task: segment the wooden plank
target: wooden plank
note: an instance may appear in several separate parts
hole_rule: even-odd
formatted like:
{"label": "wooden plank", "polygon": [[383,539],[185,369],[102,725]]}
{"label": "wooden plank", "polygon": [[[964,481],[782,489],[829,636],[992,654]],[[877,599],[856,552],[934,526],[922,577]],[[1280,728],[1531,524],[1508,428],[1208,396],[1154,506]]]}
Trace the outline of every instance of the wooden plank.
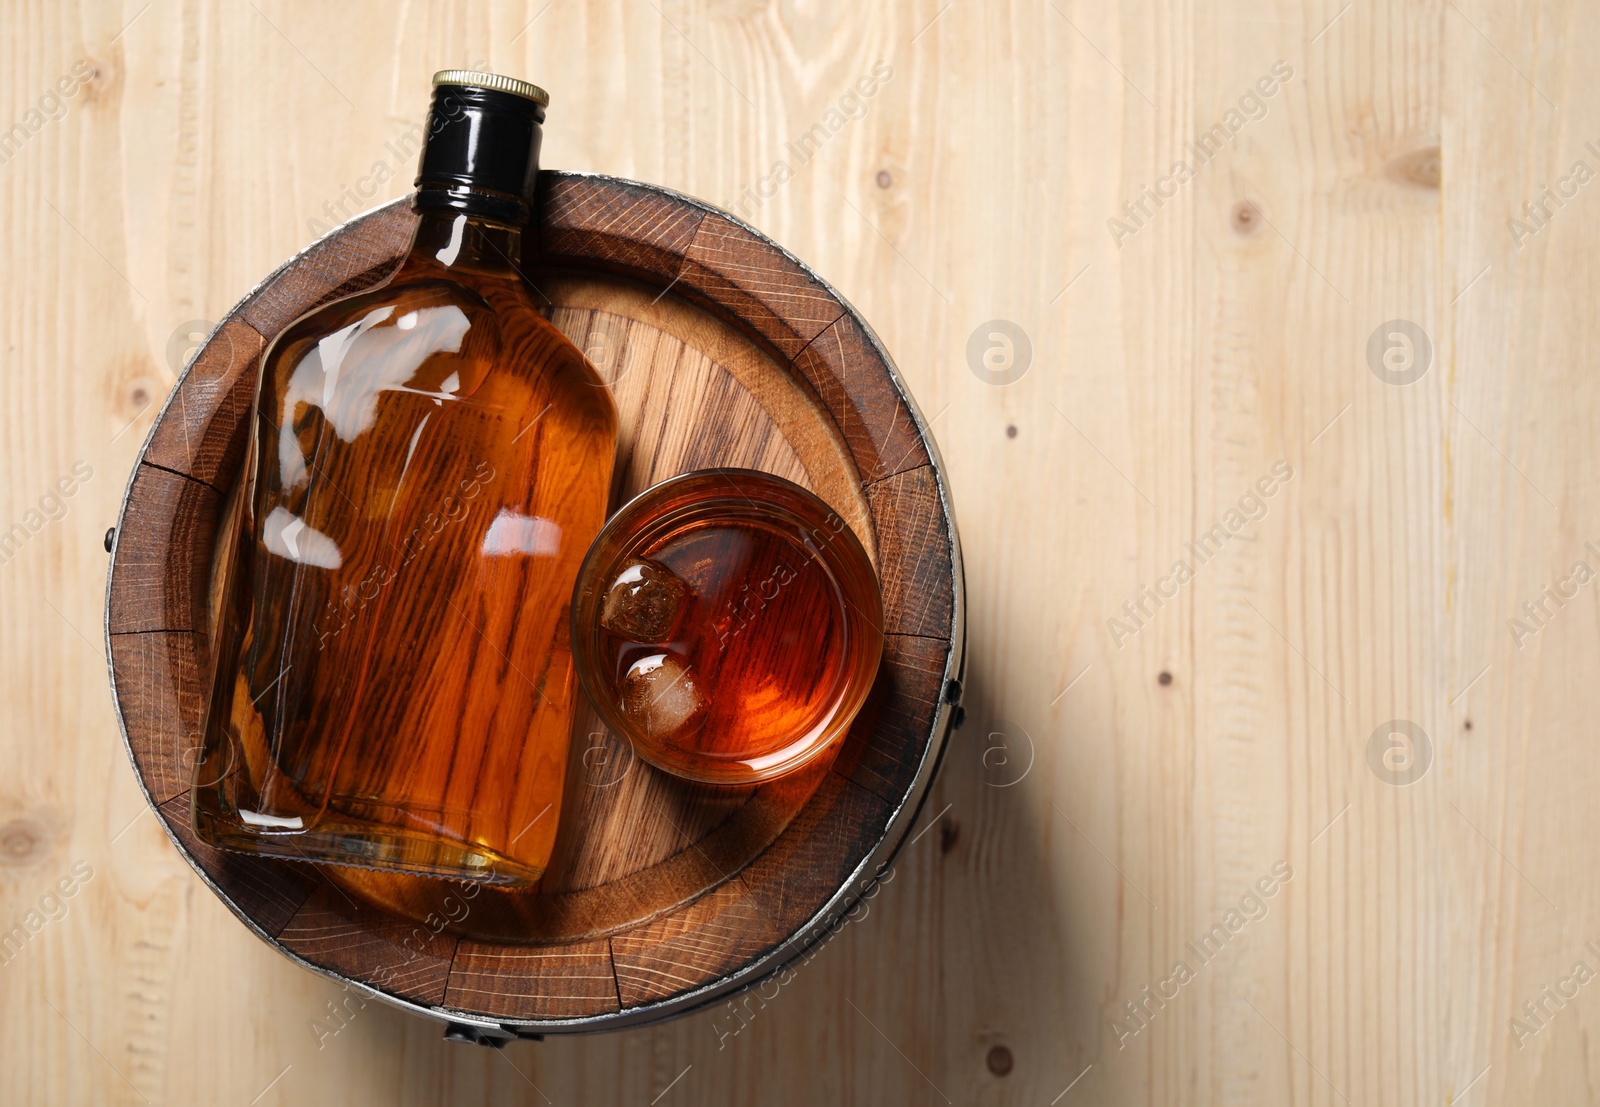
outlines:
{"label": "wooden plank", "polygon": [[[540,284],[561,307],[551,312],[552,322],[581,348],[612,387],[621,422],[617,500],[643,490],[653,475],[659,480],[699,463],[749,467],[783,476],[814,492],[843,517],[875,560],[875,537],[855,460],[838,424],[817,418],[817,396],[804,377],[785,367],[742,333],[671,294],[663,295],[609,281],[576,279],[540,272]],[[763,419],[741,411],[743,400],[725,410],[730,426],[714,437],[698,434],[699,409],[685,410],[685,400],[710,394],[711,389],[696,388],[699,378],[717,379],[705,366],[714,366],[728,374],[757,406]],[[730,431],[742,431],[756,449],[710,449],[706,437],[721,438]],[[732,390],[719,380],[715,390]]]}
{"label": "wooden plank", "polygon": [[542,172],[538,199],[539,221],[539,260],[543,263],[570,261],[587,268],[597,268],[643,278],[662,288],[677,277],[705,212],[627,183],[600,178]]}
{"label": "wooden plank", "polygon": [[145,454],[145,461],[227,491],[241,466],[248,437],[247,421],[264,342],[260,333],[238,318],[228,318],[199,352],[177,387],[170,412],[159,421]]}
{"label": "wooden plank", "polygon": [[664,999],[710,982],[741,966],[787,936],[779,933],[741,880],[736,878],[686,909],[634,930],[614,936],[611,941],[620,996],[624,1008]]}
{"label": "wooden plank", "polygon": [[198,633],[183,631],[150,631],[113,635],[111,646],[116,691],[136,769],[157,806],[188,790],[201,745],[205,700],[197,668]]}
{"label": "wooden plank", "polygon": [[439,907],[431,922],[414,923],[394,918],[355,900],[331,884],[322,883],[276,936],[288,950],[319,966],[338,972],[378,989],[425,1005],[441,1004],[458,938],[445,930],[449,923],[467,917],[478,890],[444,886],[438,892]]}
{"label": "wooden plank", "polygon": [[883,660],[870,698],[850,730],[833,769],[889,802],[898,802],[907,792],[930,741],[930,722],[937,713],[944,690],[944,672],[950,649],[949,642],[939,639],[890,634],[885,636]]}
{"label": "wooden plank", "polygon": [[864,328],[852,315],[846,314],[829,326],[798,355],[795,364],[815,390],[849,444],[862,481],[869,484],[892,475],[929,464],[931,460],[910,411],[898,393]]}
{"label": "wooden plank", "polygon": [[211,485],[144,463],[138,468],[129,491],[122,532],[112,567],[109,626],[112,635],[131,632],[204,630],[206,626],[210,564],[223,497]]}
{"label": "wooden plank", "polygon": [[609,942],[605,939],[557,946],[511,946],[462,941],[456,952],[445,998],[445,1006],[472,1010],[507,1019],[576,1018],[620,1010]]}
{"label": "wooden plank", "polygon": [[682,293],[704,302],[747,327],[791,361],[845,311],[828,290],[790,258],[725,217],[710,214],[701,221],[686,256],[678,286]]}
{"label": "wooden plank", "polygon": [[951,633],[954,598],[951,556],[947,536],[947,523],[932,467],[924,467],[892,475],[867,488],[880,550],[880,580],[883,591],[885,632],[948,639]]}

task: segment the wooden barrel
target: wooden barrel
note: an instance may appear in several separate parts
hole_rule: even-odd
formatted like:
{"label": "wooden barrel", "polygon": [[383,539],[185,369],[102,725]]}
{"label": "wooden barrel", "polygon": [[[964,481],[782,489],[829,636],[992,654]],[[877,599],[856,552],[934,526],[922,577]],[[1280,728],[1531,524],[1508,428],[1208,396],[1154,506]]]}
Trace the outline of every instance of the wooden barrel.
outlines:
{"label": "wooden barrel", "polygon": [[399,200],[335,230],[276,271],[231,310],[191,361],[152,429],[127,487],[114,542],[105,617],[112,682],[125,743],[144,791],[181,854],[246,925],[294,961],[454,1025],[452,1035],[483,1040],[634,1024],[691,1009],[761,980],[823,938],[882,871],[917,816],[958,708],[963,648],[963,587],[958,540],[935,447],[882,346],[858,314],[803,264],[735,218],[667,190],[602,176],[545,172],[527,274],[553,322],[591,358],[613,389],[621,418],[613,505],[675,473],[717,465],[763,469],[811,488],[850,524],[875,562],[884,591],[885,655],[873,692],[835,758],[761,787],[730,789],[682,782],[642,763],[590,713],[578,716],[555,855],[537,890],[516,892],[215,852],[190,832],[188,783],[202,728],[218,521],[235,501],[260,353],[275,334],[308,309],[382,280],[408,247],[415,215]]}

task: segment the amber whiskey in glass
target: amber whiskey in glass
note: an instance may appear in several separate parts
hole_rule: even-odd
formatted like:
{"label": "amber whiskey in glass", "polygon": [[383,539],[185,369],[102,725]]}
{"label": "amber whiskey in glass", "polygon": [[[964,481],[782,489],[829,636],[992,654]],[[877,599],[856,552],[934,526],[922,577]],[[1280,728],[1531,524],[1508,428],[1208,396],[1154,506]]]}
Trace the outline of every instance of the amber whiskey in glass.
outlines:
{"label": "amber whiskey in glass", "polygon": [[652,487],[621,508],[605,525],[580,570],[573,607],[573,636],[579,676],[602,718],[648,762],[676,775],[707,784],[750,785],[789,774],[836,750],[871,690],[883,648],[881,592],[872,563],[856,536],[837,513],[806,489],[771,474],[745,469],[710,469],[684,474]]}
{"label": "amber whiskey in glass", "polygon": [[529,222],[546,97],[536,87],[488,73],[437,75],[414,203],[419,219],[409,252],[384,284],[315,309],[274,338],[263,356],[241,499],[225,541],[211,698],[192,790],[192,822],[198,837],[215,846],[277,857],[510,885],[536,882],[547,864],[557,828],[576,690],[569,638],[569,605],[579,565],[605,518],[618,420],[610,392],[578,350],[542,316],[521,269],[521,229]]}

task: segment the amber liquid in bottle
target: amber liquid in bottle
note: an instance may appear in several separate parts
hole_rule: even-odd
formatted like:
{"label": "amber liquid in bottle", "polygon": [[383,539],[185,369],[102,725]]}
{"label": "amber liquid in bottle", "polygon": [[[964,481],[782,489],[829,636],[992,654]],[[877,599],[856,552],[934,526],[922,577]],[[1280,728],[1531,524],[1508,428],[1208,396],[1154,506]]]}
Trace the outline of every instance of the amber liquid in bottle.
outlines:
{"label": "amber liquid in bottle", "polygon": [[[192,795],[194,829],[211,844],[258,854],[515,885],[536,881],[548,862],[558,818],[576,689],[568,634],[570,593],[584,552],[604,521],[615,446],[616,414],[609,392],[579,351],[540,314],[520,273],[520,229],[501,195],[481,205],[458,178],[442,202],[426,205],[420,179],[419,221],[410,253],[384,285],[329,304],[296,321],[272,342],[263,360],[255,418],[216,638],[213,692]],[[506,106],[489,95],[487,112]]]}

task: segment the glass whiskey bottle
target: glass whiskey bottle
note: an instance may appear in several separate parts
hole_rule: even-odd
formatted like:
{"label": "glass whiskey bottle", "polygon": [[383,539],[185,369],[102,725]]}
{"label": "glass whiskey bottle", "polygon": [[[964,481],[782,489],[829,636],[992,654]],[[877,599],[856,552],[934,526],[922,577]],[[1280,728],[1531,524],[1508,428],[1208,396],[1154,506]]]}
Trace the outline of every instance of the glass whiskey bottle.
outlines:
{"label": "glass whiskey bottle", "polygon": [[492,74],[448,71],[437,76],[413,204],[419,216],[409,252],[383,284],[311,311],[274,338],[263,356],[239,507],[226,540],[211,697],[191,794],[193,830],[208,844],[254,854],[510,885],[535,882],[548,863],[558,820],[576,690],[569,639],[569,606],[579,563],[605,519],[618,419],[608,389],[576,347],[540,314],[520,269],[522,228],[530,221],[546,95],[534,86]]}

